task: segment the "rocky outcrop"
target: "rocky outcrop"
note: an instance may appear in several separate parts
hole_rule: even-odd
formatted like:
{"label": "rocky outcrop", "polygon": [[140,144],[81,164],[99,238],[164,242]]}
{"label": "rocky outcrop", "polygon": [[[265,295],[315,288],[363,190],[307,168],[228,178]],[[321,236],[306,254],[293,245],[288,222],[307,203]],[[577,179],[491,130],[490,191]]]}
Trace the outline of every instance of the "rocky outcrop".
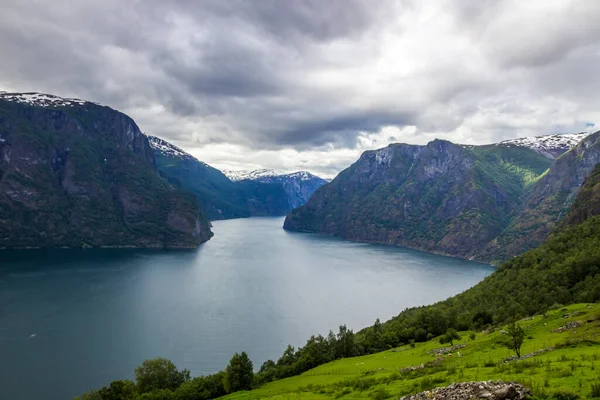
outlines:
{"label": "rocky outcrop", "polygon": [[530,391],[522,385],[512,382],[506,383],[502,381],[483,381],[481,382],[472,382],[454,383],[446,387],[438,388],[412,395],[403,397],[402,400],[433,400],[437,399],[442,400],[455,400],[476,399],[499,400],[517,400],[529,398]]}
{"label": "rocky outcrop", "polygon": [[38,94],[4,94],[0,95],[0,248],[91,247],[195,247],[200,243],[209,239],[212,233],[193,196],[176,188],[161,177],[155,167],[154,154],[146,137],[131,118],[108,107],[85,101]]}

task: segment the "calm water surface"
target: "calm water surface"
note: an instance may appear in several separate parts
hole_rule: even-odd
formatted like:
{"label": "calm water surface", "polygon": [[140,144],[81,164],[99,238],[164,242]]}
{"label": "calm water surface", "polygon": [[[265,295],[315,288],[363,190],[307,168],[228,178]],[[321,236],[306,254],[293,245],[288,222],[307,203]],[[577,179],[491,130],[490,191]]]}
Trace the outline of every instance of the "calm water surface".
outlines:
{"label": "calm water surface", "polygon": [[94,250],[0,252],[0,383],[3,398],[15,400],[35,399],[56,400],[68,399],[116,379],[133,377],[133,369],[145,359],[160,356],[169,358],[180,368],[189,368],[194,376],[222,370],[234,352],[247,351],[257,368],[267,358],[278,359],[288,343],[301,346],[311,334],[325,333],[343,323],[356,330],[372,323],[378,317],[385,320],[407,307],[431,303],[459,292],[475,284],[493,271],[492,266],[399,248],[348,242],[322,236],[287,232],[281,229],[283,218],[254,218],[214,222],[215,237],[195,251]]}

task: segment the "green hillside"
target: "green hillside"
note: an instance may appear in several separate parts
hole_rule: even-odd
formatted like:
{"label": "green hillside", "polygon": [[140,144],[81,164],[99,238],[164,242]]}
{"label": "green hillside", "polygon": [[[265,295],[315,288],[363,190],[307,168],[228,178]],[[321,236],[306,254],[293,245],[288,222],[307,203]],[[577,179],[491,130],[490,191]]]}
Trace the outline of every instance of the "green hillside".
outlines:
{"label": "green hillside", "polygon": [[[260,399],[378,399],[395,398],[459,381],[478,381],[493,380],[516,381],[530,388],[541,399],[560,393],[572,393],[583,398],[590,398],[592,385],[600,383],[600,304],[576,304],[520,321],[526,335],[522,350],[523,355],[546,349],[553,349],[520,361],[502,362],[513,355],[501,342],[503,338],[502,327],[492,331],[468,331],[460,332],[461,339],[454,344],[464,346],[440,357],[429,352],[443,347],[436,338],[424,343],[418,343],[413,347],[407,345],[370,355],[337,360],[306,372],[301,375],[270,383],[252,391],[238,392],[223,398],[228,400],[239,399],[249,400]],[[551,331],[577,321],[586,321],[581,327],[556,333]]]}

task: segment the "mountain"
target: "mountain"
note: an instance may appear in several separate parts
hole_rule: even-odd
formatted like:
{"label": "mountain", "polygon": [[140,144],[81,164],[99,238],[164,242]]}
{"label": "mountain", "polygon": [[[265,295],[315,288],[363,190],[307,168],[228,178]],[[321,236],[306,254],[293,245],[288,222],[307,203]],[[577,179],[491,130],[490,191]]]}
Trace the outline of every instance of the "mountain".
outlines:
{"label": "mountain", "polygon": [[271,170],[239,171],[228,171],[222,172],[198,160],[181,149],[159,138],[149,136],[150,143],[154,150],[158,167],[162,174],[172,182],[196,194],[208,217],[213,220],[266,215],[285,215],[294,208],[303,204],[317,188],[323,185],[325,181],[307,172],[300,172],[289,174],[280,174]]}
{"label": "mountain", "polygon": [[556,158],[575,146],[591,133],[586,132],[573,134],[560,134],[530,137],[521,138],[503,141],[498,144],[499,146],[514,147],[525,147],[533,149],[533,150],[550,158]]}
{"label": "mountain", "polygon": [[[441,140],[435,140],[424,146],[394,144],[382,149],[365,152],[356,163],[340,173],[332,182],[319,189],[304,206],[292,211],[287,217],[284,225],[285,229],[335,235],[346,239],[399,245],[436,253],[482,260],[497,260],[506,259],[542,242],[549,230],[528,238],[527,243],[518,240],[514,246],[498,245],[507,251],[498,255],[490,250],[497,239],[507,234],[507,227],[517,224],[522,216],[517,214],[536,208],[536,199],[543,199],[548,193],[542,189],[554,178],[575,194],[587,174],[584,167],[579,172],[580,179],[570,179],[560,170],[581,152],[575,149],[568,152],[566,147],[578,138],[572,134],[566,141],[542,137],[481,146],[464,146]],[[560,202],[551,200],[549,207],[553,210],[570,205],[569,201]],[[584,140],[577,148],[585,149],[599,134],[595,134]],[[595,148],[589,152],[590,158],[596,152]],[[547,216],[550,209],[540,213]]]}
{"label": "mountain", "polygon": [[600,132],[588,136],[572,149],[556,159],[548,171],[533,186],[524,203],[516,212],[507,228],[480,253],[480,258],[484,260],[504,260],[540,245],[547,236],[570,208],[580,189],[585,179],[600,161]]}
{"label": "mountain", "polygon": [[0,93],[0,248],[99,247],[155,247],[184,248],[195,247],[212,236],[208,222],[199,210],[196,199],[191,195],[178,189],[161,177],[156,169],[153,152],[146,137],[131,118],[111,108],[87,101],[36,93],[5,93]]}
{"label": "mountain", "polygon": [[157,166],[160,172],[171,182],[195,194],[210,220],[214,220],[256,216],[278,216],[285,215],[294,208],[304,203],[317,187],[325,184],[323,180],[306,172],[281,175],[264,170],[246,174],[238,173],[237,178],[231,179],[220,171],[199,160],[177,147],[168,142],[156,137],[148,136],[151,145],[154,151]]}
{"label": "mountain", "polygon": [[240,181],[249,180],[264,183],[276,183],[282,185],[287,195],[288,200],[290,204],[290,210],[301,206],[306,203],[315,191],[322,186],[327,183],[327,181],[306,171],[300,171],[292,173],[279,173],[273,170],[263,169],[250,171],[225,171],[224,173],[233,181]]}

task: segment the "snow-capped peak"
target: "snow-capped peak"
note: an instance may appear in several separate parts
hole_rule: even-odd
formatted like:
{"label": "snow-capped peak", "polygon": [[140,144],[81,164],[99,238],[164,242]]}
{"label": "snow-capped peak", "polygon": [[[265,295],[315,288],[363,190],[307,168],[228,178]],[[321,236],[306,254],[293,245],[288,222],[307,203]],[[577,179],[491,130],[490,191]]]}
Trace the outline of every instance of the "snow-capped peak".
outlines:
{"label": "snow-capped peak", "polygon": [[229,179],[233,181],[248,180],[256,180],[262,178],[274,177],[275,176],[281,175],[284,173],[270,169],[257,169],[255,170],[226,170],[222,171]]}
{"label": "snow-capped peak", "polygon": [[274,178],[278,178],[295,179],[305,181],[316,178],[317,177],[306,171],[299,171],[291,173],[287,173],[270,169],[259,169],[250,171],[244,170],[226,170],[222,172],[232,181],[249,180],[268,180]]}
{"label": "snow-capped peak", "polygon": [[194,158],[194,157],[180,148],[164,140],[154,136],[146,135],[149,141],[150,146],[155,150],[159,152],[166,156],[176,157],[183,158]]}
{"label": "snow-capped peak", "polygon": [[0,100],[14,102],[43,107],[72,107],[89,103],[98,105],[98,103],[91,102],[79,99],[71,98],[65,98],[53,95],[33,92],[25,93],[16,93],[0,92]]}
{"label": "snow-capped peak", "polygon": [[531,137],[527,137],[502,141],[497,145],[528,147],[542,154],[550,156],[554,155],[558,152],[563,152],[567,151],[578,144],[582,140],[590,134],[589,132],[581,132],[583,133],[571,134],[559,134]]}

